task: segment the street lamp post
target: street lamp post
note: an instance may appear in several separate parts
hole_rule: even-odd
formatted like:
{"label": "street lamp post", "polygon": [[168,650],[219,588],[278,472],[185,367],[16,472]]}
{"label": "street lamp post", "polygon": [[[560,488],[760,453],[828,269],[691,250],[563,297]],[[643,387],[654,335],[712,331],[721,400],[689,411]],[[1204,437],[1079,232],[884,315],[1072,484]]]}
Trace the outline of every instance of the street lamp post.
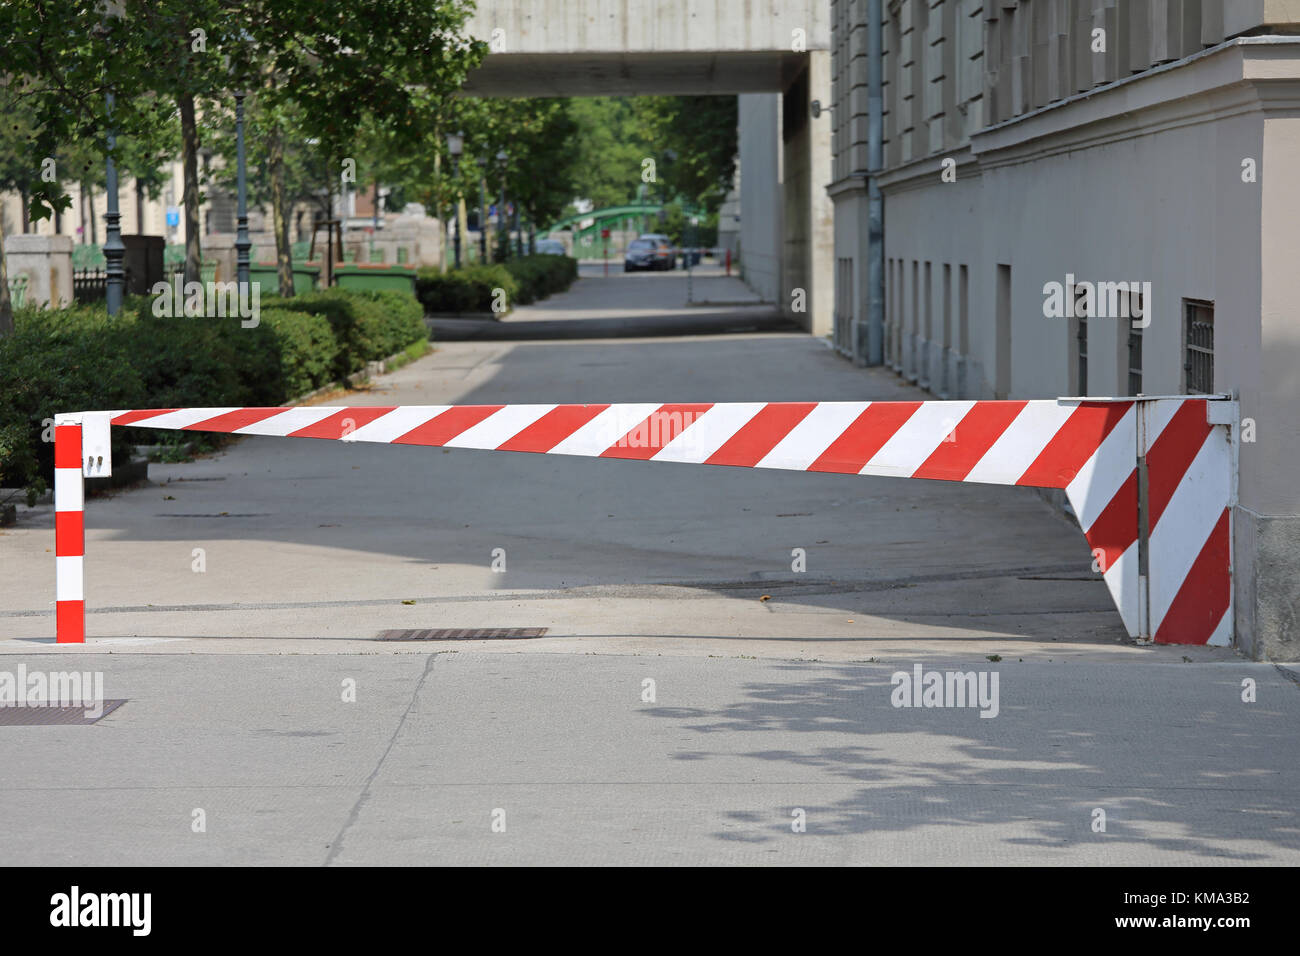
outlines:
{"label": "street lamp post", "polygon": [[497,214],[497,223],[506,225],[505,235],[498,240],[498,253],[503,261],[509,258],[509,246],[510,242],[508,221],[505,214],[506,202],[506,175],[508,156],[504,150],[500,150],[496,155],[496,159],[499,166],[501,175],[500,188],[500,199]]}
{"label": "street lamp post", "polygon": [[[118,178],[116,166],[110,155],[106,160],[106,174],[107,208],[105,217],[106,227],[106,239],[103,249],[106,262],[106,310],[111,317],[120,311],[124,295],[124,262],[125,247],[121,237],[118,195]],[[107,142],[110,153],[116,147],[116,132],[110,127],[107,134]],[[110,91],[107,95],[107,107],[110,115],[114,105],[114,96]]]}
{"label": "street lamp post", "polygon": [[[112,158],[112,153],[116,146],[116,132],[111,123],[111,116],[115,103],[114,95],[111,90],[106,93],[106,107],[110,122],[107,132],[107,145],[109,153],[105,168],[107,198],[106,221],[106,239],[103,249],[106,262],[106,305],[108,315],[113,316],[120,311],[124,295],[124,264],[125,249],[120,230],[120,212],[118,198],[118,178],[116,165]],[[104,16],[120,20],[125,13],[121,2],[105,3]],[[104,25],[107,33],[107,21]]]}
{"label": "street lamp post", "polygon": [[235,245],[236,251],[236,279],[241,292],[248,286],[250,275],[250,254],[251,242],[248,230],[244,125],[244,104],[245,92],[236,92],[235,95],[236,107],[237,173],[237,232]]}
{"label": "street lamp post", "polygon": [[480,230],[480,262],[485,264],[487,260],[487,210],[485,186],[486,178],[487,158],[480,156],[477,160],[477,164],[480,170],[480,192],[479,213],[478,217]]}
{"label": "street lamp post", "polygon": [[461,238],[458,213],[459,211],[460,197],[458,175],[460,159],[463,151],[463,134],[458,132],[448,135],[447,139],[448,151],[451,159],[453,179],[457,181],[456,202],[452,217],[455,222],[454,235],[454,263],[456,268],[461,268]]}

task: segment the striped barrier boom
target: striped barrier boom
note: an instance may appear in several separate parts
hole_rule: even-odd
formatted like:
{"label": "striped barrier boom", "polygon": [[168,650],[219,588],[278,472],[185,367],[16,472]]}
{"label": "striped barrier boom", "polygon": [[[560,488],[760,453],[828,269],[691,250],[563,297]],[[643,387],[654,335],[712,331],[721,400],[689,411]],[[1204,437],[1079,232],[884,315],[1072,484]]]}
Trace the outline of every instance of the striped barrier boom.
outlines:
{"label": "striped barrier boom", "polygon": [[84,552],[83,477],[110,473],[109,426],[520,452],[1028,486],[1064,490],[1130,637],[1162,643],[1227,645],[1233,640],[1231,526],[1235,489],[1234,430],[1237,404],[1225,398],[1183,397],[985,401],[373,406],[320,406],[145,409],[79,413],[57,416],[55,466],[57,595],[57,633],[59,642],[82,642],[85,634],[82,565]]}

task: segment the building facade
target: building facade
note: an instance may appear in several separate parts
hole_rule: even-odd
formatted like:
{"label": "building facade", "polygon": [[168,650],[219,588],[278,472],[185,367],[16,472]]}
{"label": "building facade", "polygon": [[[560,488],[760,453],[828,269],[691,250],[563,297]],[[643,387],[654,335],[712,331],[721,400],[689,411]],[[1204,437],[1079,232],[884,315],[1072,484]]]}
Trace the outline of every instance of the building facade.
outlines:
{"label": "building facade", "polygon": [[[1300,657],[1300,265],[1300,95],[1300,7],[1286,0],[832,0],[833,174],[836,347],[863,364],[880,361],[940,398],[1017,398],[1234,393],[1241,405],[1239,501],[1234,511],[1235,629],[1238,646],[1252,655],[1283,659]],[[883,249],[871,247],[869,204],[873,183],[883,201]],[[872,54],[878,49],[879,83],[872,83]],[[873,251],[884,282],[872,283]]]}

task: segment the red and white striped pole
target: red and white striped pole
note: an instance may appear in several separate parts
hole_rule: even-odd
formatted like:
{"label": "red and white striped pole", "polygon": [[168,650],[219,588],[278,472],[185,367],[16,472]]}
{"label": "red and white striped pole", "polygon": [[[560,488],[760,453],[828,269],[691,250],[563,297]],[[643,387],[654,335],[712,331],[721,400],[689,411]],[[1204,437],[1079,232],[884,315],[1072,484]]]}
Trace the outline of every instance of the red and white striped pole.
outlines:
{"label": "red and white striped pole", "polygon": [[56,603],[56,643],[85,643],[85,609],[83,587],[84,535],[84,494],[82,452],[82,423],[62,424],[55,420],[55,460],[54,481],[55,505]]}

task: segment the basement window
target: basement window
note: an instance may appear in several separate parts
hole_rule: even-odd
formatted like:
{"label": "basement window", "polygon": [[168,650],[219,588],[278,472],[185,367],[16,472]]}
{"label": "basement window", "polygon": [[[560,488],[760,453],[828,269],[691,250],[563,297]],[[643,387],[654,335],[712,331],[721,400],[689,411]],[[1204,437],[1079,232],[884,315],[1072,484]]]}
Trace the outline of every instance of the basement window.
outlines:
{"label": "basement window", "polygon": [[1206,394],[1212,392],[1214,383],[1213,368],[1214,336],[1214,304],[1208,301],[1184,299],[1184,392],[1188,394]]}

